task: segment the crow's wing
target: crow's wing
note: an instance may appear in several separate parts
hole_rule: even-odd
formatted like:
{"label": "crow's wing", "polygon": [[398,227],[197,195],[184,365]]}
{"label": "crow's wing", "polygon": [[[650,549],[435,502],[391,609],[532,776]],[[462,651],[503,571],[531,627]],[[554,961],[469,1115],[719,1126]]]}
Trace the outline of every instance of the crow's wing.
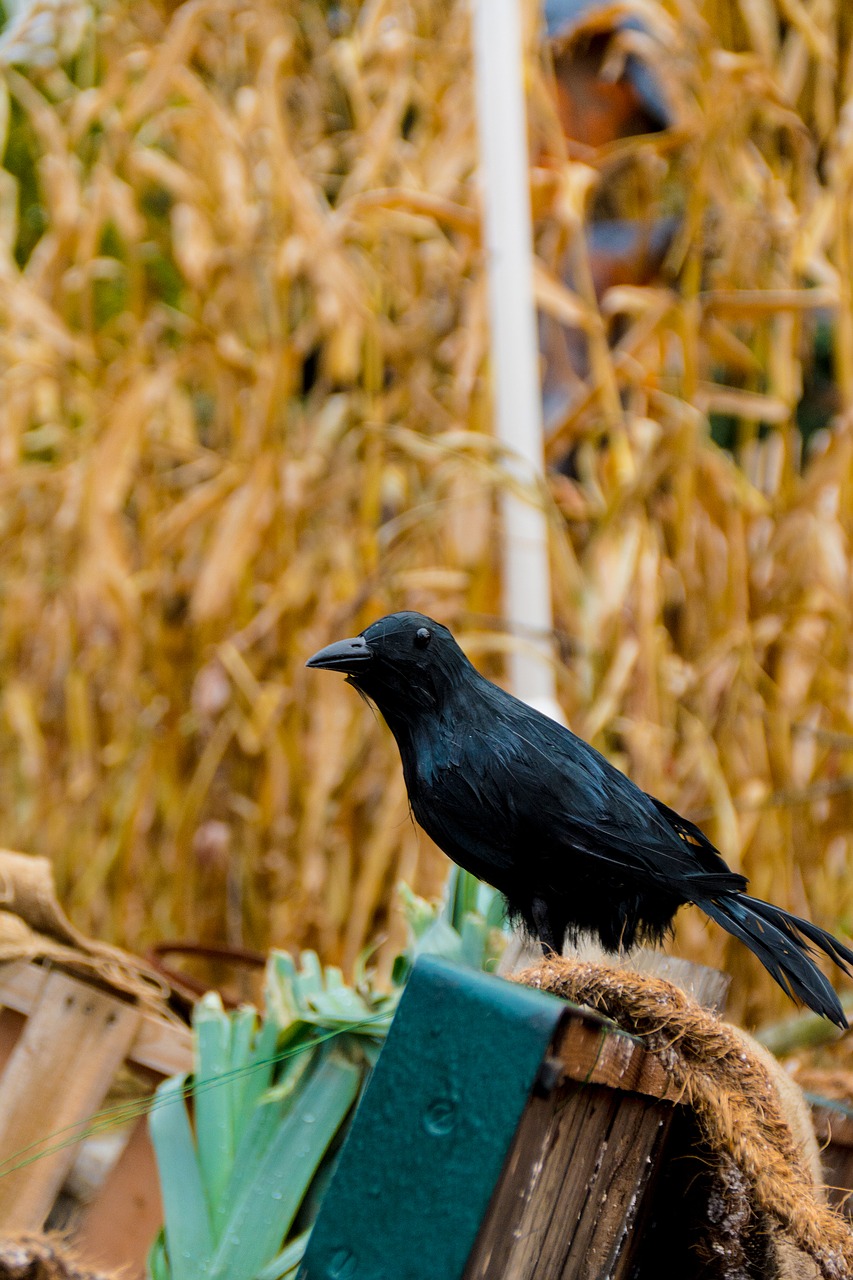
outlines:
{"label": "crow's wing", "polygon": [[556,857],[565,852],[581,854],[629,878],[657,884],[691,897],[691,882],[702,881],[704,892],[742,891],[747,881],[729,869],[722,857],[700,829],[641,790],[591,746],[555,722],[505,694],[499,721],[491,735],[491,744],[503,776],[508,809],[518,834],[540,849],[543,857]]}

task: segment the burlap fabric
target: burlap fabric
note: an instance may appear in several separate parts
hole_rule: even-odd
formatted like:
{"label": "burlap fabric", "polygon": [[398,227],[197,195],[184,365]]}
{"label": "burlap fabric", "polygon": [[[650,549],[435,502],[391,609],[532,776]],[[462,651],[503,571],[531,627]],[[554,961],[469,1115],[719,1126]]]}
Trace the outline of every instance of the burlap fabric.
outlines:
{"label": "burlap fabric", "polygon": [[54,888],[51,865],[48,859],[0,849],[0,964],[18,960],[51,960],[83,975],[94,976],[112,988],[145,1003],[155,1003],[159,1008],[169,996],[169,987],[158,974],[137,958],[108,944],[89,939],[73,926],[60,907]]}

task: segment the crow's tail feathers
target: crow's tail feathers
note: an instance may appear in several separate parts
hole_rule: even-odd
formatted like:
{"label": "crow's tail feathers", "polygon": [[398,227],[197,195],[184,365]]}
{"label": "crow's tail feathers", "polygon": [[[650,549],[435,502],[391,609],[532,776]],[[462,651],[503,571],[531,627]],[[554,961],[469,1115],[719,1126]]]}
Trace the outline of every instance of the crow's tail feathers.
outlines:
{"label": "crow's tail feathers", "polygon": [[848,1026],[839,998],[829,982],[811,958],[816,949],[825,952],[848,976],[853,977],[853,952],[819,927],[763,901],[738,893],[730,893],[707,899],[693,898],[694,902],[716,922],[744,943],[753,952],[783,989],[813,1010],[843,1028]]}

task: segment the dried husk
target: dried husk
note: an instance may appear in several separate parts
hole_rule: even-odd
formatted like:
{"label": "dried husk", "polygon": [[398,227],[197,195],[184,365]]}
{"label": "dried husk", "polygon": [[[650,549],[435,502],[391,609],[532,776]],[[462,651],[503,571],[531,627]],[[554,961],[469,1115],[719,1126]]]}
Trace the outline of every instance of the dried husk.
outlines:
{"label": "dried husk", "polygon": [[[364,944],[400,924],[388,907],[401,876],[425,893],[438,891],[445,863],[410,821],[394,746],[367,709],[335,680],[303,670],[309,653],[395,607],[440,614],[493,676],[508,642],[499,623],[499,452],[491,433],[468,0],[374,0],[328,6],[312,0],[190,0],[182,5],[106,0],[83,25],[78,49],[36,62],[0,51],[9,143],[0,177],[0,804],[3,844],[50,855],[65,905],[81,927],[139,949],[160,936],[319,948],[328,962],[350,965]],[[641,13],[651,33],[640,42],[673,106],[673,128],[577,154],[558,129],[549,62],[532,6],[527,70],[540,307],[577,331],[587,356],[548,443],[549,460],[573,459],[536,499],[549,514],[559,650],[558,687],[570,723],[661,799],[701,822],[755,891],[843,933],[853,931],[853,663],[850,650],[853,495],[853,304],[850,281],[853,138],[852,18],[843,0],[624,2],[613,13]],[[594,295],[583,226],[602,212],[615,217],[678,215],[678,230],[658,279]],[[786,1001],[750,957],[695,912],[682,912],[677,943],[686,955],[737,970],[733,1013],[755,1022],[780,1014]],[[795,415],[814,372],[817,322],[831,342],[830,412],[805,442]],[[713,443],[708,416],[726,415],[731,450]]]}

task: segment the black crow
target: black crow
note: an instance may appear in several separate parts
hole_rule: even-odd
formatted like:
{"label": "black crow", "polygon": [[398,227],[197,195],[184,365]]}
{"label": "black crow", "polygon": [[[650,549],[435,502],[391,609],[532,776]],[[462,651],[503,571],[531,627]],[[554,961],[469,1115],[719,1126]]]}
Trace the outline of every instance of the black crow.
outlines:
{"label": "black crow", "polygon": [[506,898],[509,914],[547,949],[562,950],[566,936],[594,935],[611,952],[629,948],[638,940],[658,942],[669,932],[678,907],[692,902],[750,948],[785,991],[841,1027],[848,1025],[834,989],[810,958],[817,947],[852,977],[853,952],[815,925],[746,894],[746,878],[730,870],[718,851],[699,828],[644,792],[587,743],[483,677],[471,664],[446,627],[416,612],[400,612],[378,620],[358,636],[332,644],[311,657],[307,666],[346,672],[348,681],[377,705],[398,743],[411,807],[420,825],[453,861],[499,890]]}

